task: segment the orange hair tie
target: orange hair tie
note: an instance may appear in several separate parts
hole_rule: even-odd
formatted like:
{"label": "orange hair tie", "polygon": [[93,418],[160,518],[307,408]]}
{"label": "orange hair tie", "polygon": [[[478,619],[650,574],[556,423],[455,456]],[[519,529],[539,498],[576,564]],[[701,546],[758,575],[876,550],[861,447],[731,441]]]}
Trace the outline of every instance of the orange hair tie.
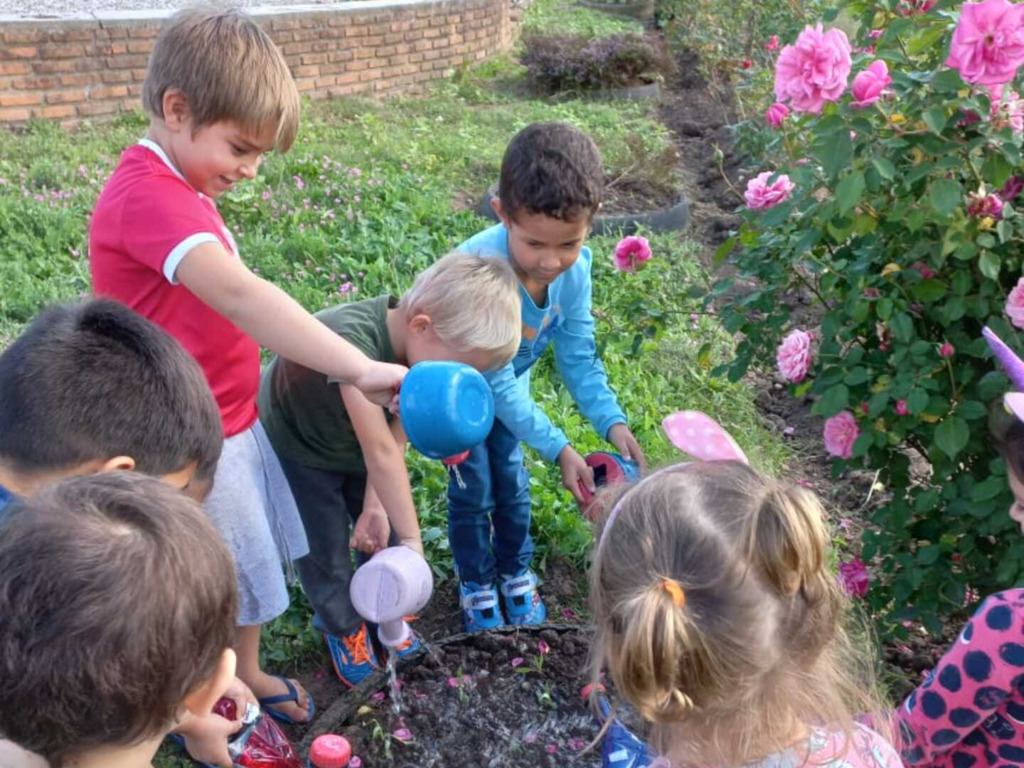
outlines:
{"label": "orange hair tie", "polygon": [[686,600],[684,591],[677,581],[670,579],[664,579],[662,582],[662,589],[670,595],[676,608],[682,608],[685,604]]}

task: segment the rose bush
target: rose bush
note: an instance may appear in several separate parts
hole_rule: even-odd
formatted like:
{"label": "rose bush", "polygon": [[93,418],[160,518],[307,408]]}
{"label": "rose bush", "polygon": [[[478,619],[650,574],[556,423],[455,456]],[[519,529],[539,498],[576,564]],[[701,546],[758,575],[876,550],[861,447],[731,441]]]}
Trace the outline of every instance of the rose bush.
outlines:
{"label": "rose bush", "polygon": [[[1024,576],[1024,542],[1006,512],[1010,499],[1004,465],[994,449],[987,426],[989,413],[1009,384],[992,359],[980,331],[987,324],[1020,354],[1024,347],[1024,277],[1024,217],[1019,216],[1022,112],[1016,83],[1024,58],[1024,5],[995,0],[975,4],[850,0],[843,10],[858,23],[848,67],[840,34],[812,19],[803,33],[783,37],[777,63],[763,66],[761,76],[775,75],[774,87],[737,135],[748,157],[757,159],[749,174],[758,194],[747,196],[745,223],[718,253],[734,263],[737,274],[714,284],[707,301],[720,309],[725,328],[740,335],[735,360],[720,369],[736,381],[752,366],[775,367],[781,340],[795,330],[814,330],[816,350],[804,378],[787,375],[793,395],[814,397],[814,411],[827,420],[823,438],[838,473],[853,466],[878,471],[888,493],[864,532],[863,553],[878,573],[868,597],[898,634],[905,619],[920,620],[937,630],[940,616],[962,607],[973,595],[1011,586]],[[784,196],[765,206],[769,180],[788,179]],[[777,101],[791,110],[782,120],[764,110]],[[798,294],[812,299],[812,309],[793,314]],[[733,298],[735,280],[757,288]]]}

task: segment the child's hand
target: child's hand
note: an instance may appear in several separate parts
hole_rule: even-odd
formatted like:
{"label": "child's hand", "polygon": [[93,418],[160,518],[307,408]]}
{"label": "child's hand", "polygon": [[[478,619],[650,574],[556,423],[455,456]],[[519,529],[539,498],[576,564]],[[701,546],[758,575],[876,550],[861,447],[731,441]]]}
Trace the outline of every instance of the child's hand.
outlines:
{"label": "child's hand", "polygon": [[350,540],[350,548],[371,555],[387,547],[390,534],[390,524],[383,507],[378,506],[374,508],[365,507],[355,525]]}
{"label": "child's hand", "polygon": [[421,556],[425,558],[425,554],[421,537],[417,536],[415,537],[404,538],[399,540],[400,545],[411,549]]}
{"label": "child's hand", "polygon": [[558,457],[558,461],[561,471],[563,484],[580,504],[584,504],[586,500],[580,488],[581,483],[592,493],[596,493],[592,468],[588,465],[580,454],[570,445],[565,445]]}
{"label": "child's hand", "polygon": [[351,382],[369,400],[379,405],[386,407],[393,413],[397,412],[398,406],[398,390],[408,370],[405,366],[394,364],[371,361],[370,365],[366,372],[356,380]]}
{"label": "child's hand", "polygon": [[607,439],[610,443],[615,446],[621,456],[625,459],[634,461],[640,466],[641,474],[645,474],[647,469],[645,457],[639,444],[626,424],[622,423],[617,423],[610,428]]}
{"label": "child's hand", "polygon": [[[191,716],[174,730],[185,739],[186,752],[196,761],[225,768],[232,768],[233,762],[228,751],[228,742],[242,727],[242,720],[231,721],[212,713],[202,716]],[[240,709],[239,714],[243,713],[245,709]]]}

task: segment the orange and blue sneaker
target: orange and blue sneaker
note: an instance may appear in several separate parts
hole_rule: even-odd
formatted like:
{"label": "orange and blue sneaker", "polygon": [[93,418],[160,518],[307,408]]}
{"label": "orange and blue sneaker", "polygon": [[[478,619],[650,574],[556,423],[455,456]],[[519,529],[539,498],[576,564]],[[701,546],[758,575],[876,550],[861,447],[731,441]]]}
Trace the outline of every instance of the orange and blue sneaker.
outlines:
{"label": "orange and blue sneaker", "polygon": [[366,623],[361,623],[358,629],[340,637],[326,633],[324,634],[336,674],[341,682],[350,688],[354,688],[375,672],[382,668],[368,633]]}
{"label": "orange and blue sneaker", "polygon": [[547,619],[546,607],[537,590],[538,582],[536,574],[531,569],[527,569],[514,576],[502,576],[500,580],[500,591],[504,600],[505,611],[510,625],[524,626],[529,625],[537,625],[542,623]]}

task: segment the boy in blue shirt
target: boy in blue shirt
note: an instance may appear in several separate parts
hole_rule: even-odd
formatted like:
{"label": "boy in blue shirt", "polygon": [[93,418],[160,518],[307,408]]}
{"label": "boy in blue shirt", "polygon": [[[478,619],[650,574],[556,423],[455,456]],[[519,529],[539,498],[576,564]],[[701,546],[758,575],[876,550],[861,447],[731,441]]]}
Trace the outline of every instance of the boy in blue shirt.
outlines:
{"label": "boy in blue shirt", "polygon": [[603,195],[603,166],[598,148],[587,135],[565,123],[531,124],[514,137],[502,160],[498,199],[492,204],[501,223],[472,237],[457,249],[464,252],[508,259],[519,278],[522,303],[522,340],[514,361],[488,376],[495,396],[496,422],[486,442],[474,448],[459,468],[463,483],[449,483],[449,537],[460,579],[460,595],[466,631],[490,630],[504,623],[498,592],[503,598],[505,616],[512,625],[536,625],[546,620],[546,609],[537,590],[538,579],[530,567],[534,548],[530,533],[531,505],[529,480],[520,443],[524,442],[549,461],[558,461],[565,487],[582,502],[580,484],[594,492],[593,472],[565,436],[529,396],[529,369],[552,342],[557,368],[581,411],[622,456],[643,463],[643,454],[610,387],[597,352],[591,310],[591,251],[583,244]]}

